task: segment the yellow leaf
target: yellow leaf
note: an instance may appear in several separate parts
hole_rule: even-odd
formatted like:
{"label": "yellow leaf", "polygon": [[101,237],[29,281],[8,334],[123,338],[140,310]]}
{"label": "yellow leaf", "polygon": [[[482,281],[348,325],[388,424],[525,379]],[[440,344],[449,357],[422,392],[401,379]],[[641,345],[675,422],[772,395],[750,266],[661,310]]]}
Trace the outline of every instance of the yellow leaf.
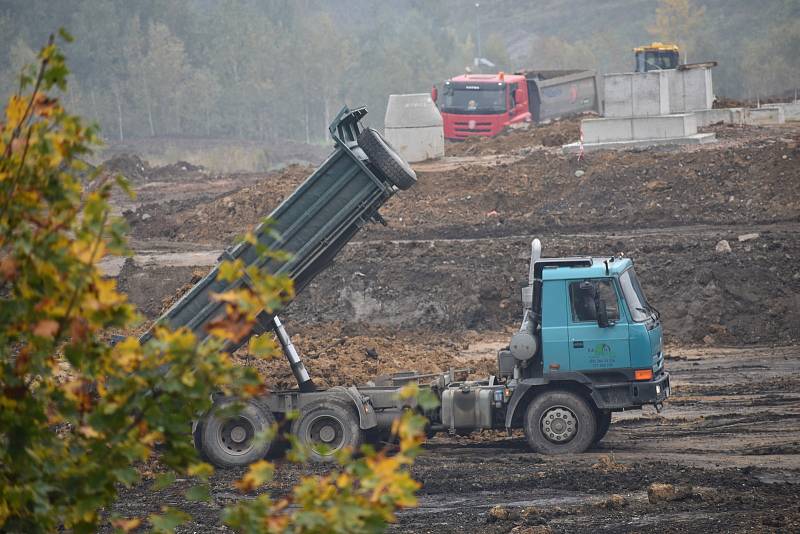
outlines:
{"label": "yellow leaf", "polygon": [[237,259],[234,261],[226,261],[221,264],[219,268],[219,272],[217,276],[218,280],[233,281],[239,278],[241,272],[244,268],[244,265],[241,259]]}
{"label": "yellow leaf", "polygon": [[189,466],[187,473],[190,476],[197,476],[203,478],[209,476],[214,473],[213,467],[209,464],[204,462],[200,462]]}
{"label": "yellow leaf", "polygon": [[12,95],[9,100],[6,110],[6,116],[8,124],[12,127],[18,126],[24,115],[27,106],[27,102],[17,95]]}
{"label": "yellow leaf", "polygon": [[92,427],[87,425],[84,425],[79,428],[78,432],[82,435],[90,439],[102,437],[103,434],[98,432]]}
{"label": "yellow leaf", "polygon": [[130,532],[134,530],[140,526],[141,520],[137,518],[133,518],[129,519],[119,518],[121,519],[115,519],[111,521],[111,524],[114,528],[119,529],[126,533]]}
{"label": "yellow leaf", "polygon": [[277,345],[270,335],[264,334],[251,337],[249,341],[248,352],[251,354],[260,358],[267,358],[274,357],[277,353]]}
{"label": "yellow leaf", "polygon": [[272,479],[274,472],[274,465],[265,460],[260,460],[250,465],[248,471],[240,480],[235,482],[235,486],[241,491],[245,492],[252,491],[266,482]]}
{"label": "yellow leaf", "polygon": [[191,370],[186,370],[181,377],[181,381],[184,385],[188,387],[192,387],[196,384],[196,380],[194,374]]}

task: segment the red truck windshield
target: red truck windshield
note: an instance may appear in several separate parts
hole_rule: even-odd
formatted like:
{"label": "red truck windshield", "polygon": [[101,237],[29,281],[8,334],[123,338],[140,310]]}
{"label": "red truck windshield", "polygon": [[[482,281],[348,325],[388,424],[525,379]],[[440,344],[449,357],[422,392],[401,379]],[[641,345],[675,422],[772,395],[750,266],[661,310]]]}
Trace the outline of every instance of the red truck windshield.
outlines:
{"label": "red truck windshield", "polygon": [[506,96],[505,85],[489,84],[459,84],[449,83],[444,86],[441,112],[461,114],[498,114],[506,111]]}

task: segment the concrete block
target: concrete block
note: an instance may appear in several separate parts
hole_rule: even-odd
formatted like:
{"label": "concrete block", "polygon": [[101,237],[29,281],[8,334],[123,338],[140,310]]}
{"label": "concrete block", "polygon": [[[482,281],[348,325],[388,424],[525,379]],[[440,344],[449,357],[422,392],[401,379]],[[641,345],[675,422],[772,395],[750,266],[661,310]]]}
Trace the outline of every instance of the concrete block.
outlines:
{"label": "concrete block", "polygon": [[711,67],[698,67],[681,70],[675,69],[665,71],[668,79],[669,87],[669,97],[670,113],[678,113],[709,109],[713,104],[714,97],[713,92]]}
{"label": "concrete block", "polygon": [[765,104],[762,108],[770,108],[774,107],[781,108],[783,111],[785,121],[800,121],[800,101],[794,101],[796,102],[787,103]]}
{"label": "concrete block", "polygon": [[632,121],[628,118],[598,118],[596,119],[584,119],[580,122],[585,142],[599,142],[607,140],[633,139]]}
{"label": "concrete block", "polygon": [[407,162],[412,163],[433,159],[438,159],[444,157],[444,136],[442,127],[430,127],[428,128],[385,128],[385,138],[392,146]]}
{"label": "concrete block", "polygon": [[[644,148],[655,146],[669,146],[705,144],[713,142],[717,139],[712,131],[711,133],[700,133],[684,137],[680,137],[653,139],[600,142],[596,143],[584,143],[584,152],[589,152],[598,150]],[[562,152],[566,154],[574,154],[580,152],[580,143],[576,142],[562,146]]]}
{"label": "concrete block", "polygon": [[710,125],[720,123],[738,125],[743,125],[745,117],[745,108],[719,108],[717,109],[712,109],[696,110],[692,112],[695,115],[698,127],[706,127]]}
{"label": "concrete block", "polygon": [[441,115],[430,95],[426,93],[416,94],[393,94],[389,96],[384,122],[385,127],[395,128],[412,127],[417,128],[422,127],[441,126],[443,123]]}
{"label": "concrete block", "polygon": [[666,71],[651,71],[643,73],[622,73],[608,74],[604,76],[604,88],[605,94],[604,117],[622,117],[664,115],[670,112],[668,75]]}
{"label": "concrete block", "polygon": [[581,123],[585,143],[601,143],[605,142],[684,137],[693,135],[697,133],[697,120],[691,112],[683,114],[678,114],[642,117],[607,117],[596,119],[584,119]]}
{"label": "concrete block", "polygon": [[385,139],[409,162],[416,162],[444,157],[444,136],[441,116],[428,93],[416,94],[390,95],[385,118]]}
{"label": "concrete block", "polygon": [[783,124],[785,121],[784,110],[780,107],[761,107],[763,108],[747,109],[745,111],[745,124],[750,125],[760,125]]}

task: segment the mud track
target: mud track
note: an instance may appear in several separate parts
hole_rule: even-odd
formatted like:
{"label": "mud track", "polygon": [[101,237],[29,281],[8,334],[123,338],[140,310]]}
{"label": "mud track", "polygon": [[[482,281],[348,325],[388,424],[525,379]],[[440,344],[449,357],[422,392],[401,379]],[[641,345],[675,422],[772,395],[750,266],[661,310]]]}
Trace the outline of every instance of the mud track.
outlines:
{"label": "mud track", "polygon": [[[440,533],[473,532],[508,533],[516,526],[546,525],[554,532],[792,532],[800,529],[800,512],[796,504],[800,489],[800,390],[800,351],[795,347],[756,347],[745,349],[670,350],[668,363],[674,378],[674,396],[660,415],[651,409],[615,414],[611,429],[598,448],[584,454],[565,457],[548,457],[530,453],[521,434],[507,437],[497,431],[452,438],[441,434],[429,441],[413,469],[415,477],[423,483],[418,508],[401,512],[392,532]],[[175,488],[154,493],[147,482],[125,491],[113,511],[125,515],[155,512],[165,503],[176,505],[193,514],[194,520],[181,532],[225,531],[218,524],[219,508],[242,497],[230,485],[241,474],[240,470],[219,472],[212,478],[212,503],[186,503],[181,495],[192,483],[182,480]],[[304,474],[324,472],[324,468],[298,466],[279,461],[276,479],[264,490],[282,496]],[[650,504],[647,488],[653,482],[692,486],[685,500]],[[499,505],[509,510],[509,519],[490,522],[489,509]],[[774,386],[775,380],[784,380],[785,388]],[[616,493],[622,500],[610,501]]]}

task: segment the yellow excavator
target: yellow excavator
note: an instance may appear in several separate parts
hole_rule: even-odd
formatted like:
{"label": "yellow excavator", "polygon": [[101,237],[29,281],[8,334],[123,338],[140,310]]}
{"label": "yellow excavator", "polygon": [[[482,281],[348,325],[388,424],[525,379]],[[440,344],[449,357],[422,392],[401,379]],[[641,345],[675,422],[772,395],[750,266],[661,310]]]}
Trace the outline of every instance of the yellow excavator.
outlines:
{"label": "yellow excavator", "polygon": [[653,42],[652,44],[639,47],[633,49],[635,56],[635,72],[645,72],[653,70],[661,70],[674,69],[678,68],[680,56],[678,46],[674,44],[667,44],[659,42]]}

